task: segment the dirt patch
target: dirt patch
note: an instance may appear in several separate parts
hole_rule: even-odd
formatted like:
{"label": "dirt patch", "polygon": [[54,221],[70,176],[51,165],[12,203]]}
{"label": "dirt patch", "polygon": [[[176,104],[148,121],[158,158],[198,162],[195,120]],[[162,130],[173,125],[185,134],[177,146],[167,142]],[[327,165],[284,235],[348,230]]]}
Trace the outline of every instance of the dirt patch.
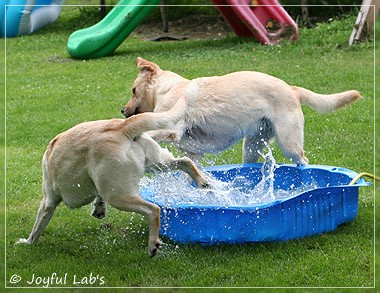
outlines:
{"label": "dirt patch", "polygon": [[168,41],[173,40],[198,39],[218,39],[223,38],[230,34],[234,33],[222,16],[214,15],[191,15],[189,16],[175,20],[169,20],[169,28],[167,33],[163,32],[163,26],[162,22],[144,23],[137,27],[132,34],[132,36],[140,37],[146,40]]}

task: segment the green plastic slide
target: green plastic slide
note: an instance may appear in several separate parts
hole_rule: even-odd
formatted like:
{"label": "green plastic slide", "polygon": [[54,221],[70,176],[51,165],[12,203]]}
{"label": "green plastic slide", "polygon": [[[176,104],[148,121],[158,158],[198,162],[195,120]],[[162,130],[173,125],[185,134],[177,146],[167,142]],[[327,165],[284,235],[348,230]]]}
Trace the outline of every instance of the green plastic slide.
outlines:
{"label": "green plastic slide", "polygon": [[105,18],[98,23],[90,27],[76,31],[70,35],[67,45],[67,50],[72,58],[81,59],[86,59],[97,58],[109,55],[115,50],[144,19],[150,12],[161,0],[120,0],[118,4],[109,12]]}

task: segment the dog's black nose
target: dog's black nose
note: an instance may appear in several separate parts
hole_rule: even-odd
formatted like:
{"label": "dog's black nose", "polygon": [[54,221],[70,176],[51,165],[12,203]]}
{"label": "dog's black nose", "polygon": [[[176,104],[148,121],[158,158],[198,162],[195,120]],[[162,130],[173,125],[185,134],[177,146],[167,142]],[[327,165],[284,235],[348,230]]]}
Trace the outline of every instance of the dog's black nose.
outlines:
{"label": "dog's black nose", "polygon": [[124,106],[121,110],[121,112],[123,115],[125,111]]}

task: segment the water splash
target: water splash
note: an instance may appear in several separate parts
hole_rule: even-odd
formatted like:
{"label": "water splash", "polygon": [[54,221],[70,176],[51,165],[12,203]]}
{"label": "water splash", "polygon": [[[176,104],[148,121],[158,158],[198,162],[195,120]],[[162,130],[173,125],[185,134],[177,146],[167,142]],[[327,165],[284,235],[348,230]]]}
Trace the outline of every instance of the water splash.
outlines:
{"label": "water splash", "polygon": [[253,193],[260,196],[264,201],[272,201],[276,199],[274,192],[274,171],[280,166],[276,162],[273,156],[272,151],[269,146],[267,155],[260,152],[258,153],[263,157],[264,161],[261,169],[262,177],[261,181],[255,186]]}
{"label": "water splash", "polygon": [[174,207],[181,206],[204,206],[227,207],[238,207],[265,204],[292,197],[309,190],[317,188],[314,182],[311,184],[295,188],[292,185],[288,190],[276,189],[274,185],[275,179],[275,170],[280,167],[276,162],[269,146],[267,153],[259,153],[264,159],[261,170],[261,179],[257,184],[259,172],[255,172],[246,176],[237,175],[231,180],[227,182],[219,180],[203,169],[203,173],[212,187],[211,189],[201,189],[194,187],[188,175],[182,172],[159,173],[152,177],[143,177],[140,183],[140,188],[152,192],[152,201],[158,203],[162,206]]}

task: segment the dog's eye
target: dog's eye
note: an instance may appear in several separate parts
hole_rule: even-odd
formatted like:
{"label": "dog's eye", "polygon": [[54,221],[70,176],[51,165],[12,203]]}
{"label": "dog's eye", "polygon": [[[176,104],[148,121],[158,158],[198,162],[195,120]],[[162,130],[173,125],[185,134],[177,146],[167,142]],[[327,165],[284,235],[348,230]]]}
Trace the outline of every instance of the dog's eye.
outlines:
{"label": "dog's eye", "polygon": [[136,88],[133,88],[132,91],[133,95],[137,94],[136,93]]}

